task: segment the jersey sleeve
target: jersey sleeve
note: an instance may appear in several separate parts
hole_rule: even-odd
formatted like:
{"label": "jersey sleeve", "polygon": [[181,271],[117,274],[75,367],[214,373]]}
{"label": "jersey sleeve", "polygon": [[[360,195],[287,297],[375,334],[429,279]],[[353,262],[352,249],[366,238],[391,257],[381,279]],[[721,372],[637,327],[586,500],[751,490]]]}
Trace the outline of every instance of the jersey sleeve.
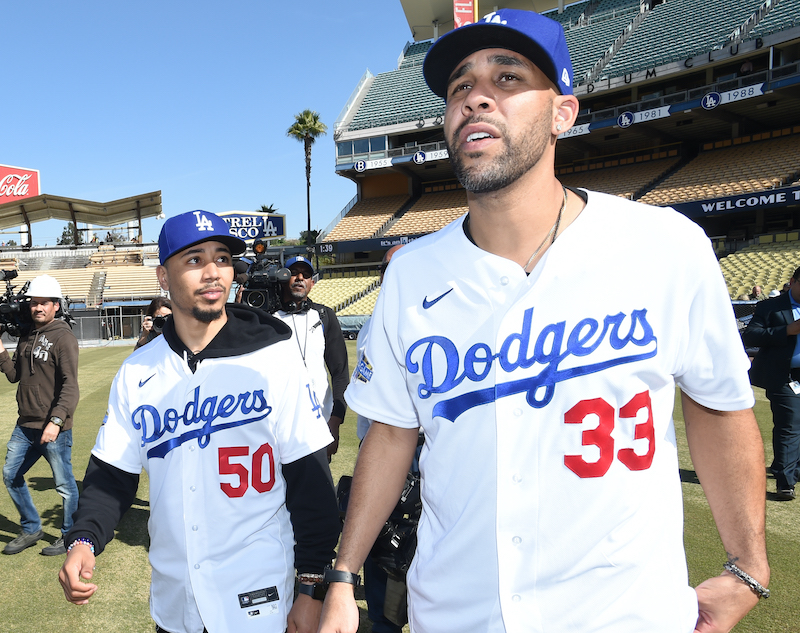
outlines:
{"label": "jersey sleeve", "polygon": [[370,321],[370,329],[365,349],[359,353],[351,379],[344,396],[348,405],[360,415],[371,420],[403,428],[416,428],[420,426],[418,414],[407,386],[407,374],[405,366],[405,354],[397,335],[401,313],[398,285],[401,280],[396,272],[399,266],[393,265],[387,271],[376,306]]}
{"label": "jersey sleeve", "polygon": [[91,453],[99,459],[123,471],[133,474],[140,474],[142,469],[142,463],[140,451],[141,438],[134,434],[135,430],[129,422],[130,414],[126,392],[126,367],[124,364],[115,377],[110,390],[107,412],[98,433],[95,445]]}
{"label": "jersey sleeve", "polygon": [[[282,360],[278,375],[283,377],[280,391],[275,389],[274,393],[282,393],[277,405],[275,433],[280,447],[280,461],[284,464],[291,463],[329,445],[333,441],[320,404],[311,386],[311,381],[296,346],[291,340],[275,344],[276,352]],[[272,381],[277,375],[264,378]]]}
{"label": "jersey sleeve", "polygon": [[688,283],[685,288],[688,294],[686,333],[675,373],[675,381],[684,393],[703,406],[720,411],[733,411],[751,408],[755,402],[748,376],[749,362],[737,328],[733,310],[718,263],[705,235],[701,235],[695,240],[691,240],[683,252],[695,265],[690,265],[692,283]]}

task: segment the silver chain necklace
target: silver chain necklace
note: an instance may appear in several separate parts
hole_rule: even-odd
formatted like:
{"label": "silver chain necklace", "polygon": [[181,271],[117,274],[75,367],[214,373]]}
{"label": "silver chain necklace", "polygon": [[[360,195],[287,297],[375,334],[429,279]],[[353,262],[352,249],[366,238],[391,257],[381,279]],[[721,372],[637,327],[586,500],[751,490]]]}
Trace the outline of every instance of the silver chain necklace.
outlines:
{"label": "silver chain necklace", "polygon": [[532,254],[522,269],[527,273],[528,266],[531,264],[550,238],[552,235],[552,240],[550,244],[554,243],[557,236],[558,230],[563,213],[566,208],[568,198],[567,197],[567,189],[562,184],[563,196],[563,202],[558,213],[556,221],[537,249]]}

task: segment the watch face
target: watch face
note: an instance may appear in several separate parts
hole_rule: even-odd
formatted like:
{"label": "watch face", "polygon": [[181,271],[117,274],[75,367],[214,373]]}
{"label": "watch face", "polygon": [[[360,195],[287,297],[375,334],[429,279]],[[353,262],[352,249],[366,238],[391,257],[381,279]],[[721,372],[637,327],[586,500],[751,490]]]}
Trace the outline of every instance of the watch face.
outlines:
{"label": "watch face", "polygon": [[63,427],[64,423],[62,419],[58,417],[54,416],[50,418],[50,422],[60,427]]}

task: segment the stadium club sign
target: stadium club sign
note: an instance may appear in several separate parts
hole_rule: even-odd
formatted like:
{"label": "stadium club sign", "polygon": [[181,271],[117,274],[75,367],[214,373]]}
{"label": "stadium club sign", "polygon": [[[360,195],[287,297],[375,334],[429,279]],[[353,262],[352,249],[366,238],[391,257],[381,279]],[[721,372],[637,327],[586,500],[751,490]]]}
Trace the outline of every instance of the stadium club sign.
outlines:
{"label": "stadium club sign", "polygon": [[260,212],[234,211],[217,213],[229,224],[229,233],[245,241],[267,240],[285,237],[285,215]]}
{"label": "stadium club sign", "polygon": [[689,218],[694,218],[734,213],[750,210],[777,208],[800,205],[800,187],[782,188],[714,199],[669,205]]}
{"label": "stadium club sign", "polygon": [[40,178],[38,170],[2,165],[0,165],[0,204],[4,204],[10,202],[38,196],[40,195]]}

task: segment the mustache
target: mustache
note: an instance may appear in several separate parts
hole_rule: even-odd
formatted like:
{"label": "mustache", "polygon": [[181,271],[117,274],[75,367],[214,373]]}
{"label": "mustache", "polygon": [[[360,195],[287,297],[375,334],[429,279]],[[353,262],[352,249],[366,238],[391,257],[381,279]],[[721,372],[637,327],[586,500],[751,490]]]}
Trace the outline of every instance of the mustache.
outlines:
{"label": "mustache", "polygon": [[210,284],[199,289],[194,294],[201,294],[207,291],[212,290],[219,290],[223,291],[225,290],[224,286],[214,283],[216,284]]}

